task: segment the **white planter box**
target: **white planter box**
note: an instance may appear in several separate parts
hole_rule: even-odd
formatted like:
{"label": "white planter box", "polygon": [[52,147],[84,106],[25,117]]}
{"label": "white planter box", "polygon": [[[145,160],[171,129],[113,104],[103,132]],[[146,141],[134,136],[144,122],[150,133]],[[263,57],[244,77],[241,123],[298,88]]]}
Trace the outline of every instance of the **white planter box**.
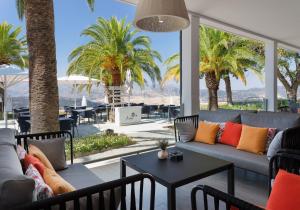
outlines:
{"label": "white planter box", "polygon": [[140,122],[141,122],[141,106],[134,106],[130,107],[116,107],[115,110],[115,121],[116,125],[121,125],[136,124]]}

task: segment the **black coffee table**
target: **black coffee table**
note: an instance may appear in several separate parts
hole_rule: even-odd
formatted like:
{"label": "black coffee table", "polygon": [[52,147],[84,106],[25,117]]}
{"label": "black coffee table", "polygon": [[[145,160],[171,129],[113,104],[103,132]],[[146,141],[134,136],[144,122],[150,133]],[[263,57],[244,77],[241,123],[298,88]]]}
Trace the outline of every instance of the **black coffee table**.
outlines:
{"label": "black coffee table", "polygon": [[227,178],[227,187],[228,193],[234,195],[234,167],[233,163],[212,157],[187,150],[179,148],[174,147],[167,150],[170,151],[177,150],[183,152],[183,160],[178,162],[169,160],[159,160],[157,156],[157,151],[149,152],[145,153],[121,158],[121,177],[126,177],[126,166],[127,166],[141,173],[149,173],[154,177],[156,181],[166,187],[168,192],[168,210],[176,210],[176,188],[198,180],[209,176],[226,170],[228,171]]}

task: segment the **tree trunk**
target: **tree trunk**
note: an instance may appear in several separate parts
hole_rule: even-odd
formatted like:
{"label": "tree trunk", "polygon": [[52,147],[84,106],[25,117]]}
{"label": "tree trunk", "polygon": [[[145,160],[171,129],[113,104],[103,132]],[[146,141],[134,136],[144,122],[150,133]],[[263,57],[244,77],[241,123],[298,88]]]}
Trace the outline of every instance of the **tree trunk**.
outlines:
{"label": "tree trunk", "polygon": [[291,89],[293,88],[289,89],[286,89],[287,96],[288,100],[295,102],[297,101],[297,89]]}
{"label": "tree trunk", "polygon": [[33,133],[57,131],[59,130],[58,115],[59,106],[58,95],[56,57],[56,51],[54,29],[54,15],[53,0],[25,0],[25,11],[29,57],[29,92],[31,119],[31,132]]}
{"label": "tree trunk", "polygon": [[225,83],[226,93],[227,100],[227,104],[232,105],[233,105],[232,92],[231,85],[231,81],[229,75],[227,77],[226,75],[223,79]]}
{"label": "tree trunk", "polygon": [[208,110],[213,111],[217,110],[218,108],[218,95],[219,83],[219,79],[218,81],[214,72],[208,72],[210,73],[206,73],[205,76],[206,85],[208,89],[209,99]]}
{"label": "tree trunk", "polygon": [[[121,74],[119,70],[120,69],[116,69],[112,70],[112,81],[111,85],[114,86],[118,87],[122,85]],[[114,98],[108,97],[111,99],[110,103],[117,103],[121,102],[121,98],[120,93],[118,90],[110,90],[108,91],[109,95],[114,95]],[[115,120],[115,110],[113,109],[112,108],[109,112],[109,120],[110,122],[114,122]],[[119,105],[114,105],[117,106]]]}

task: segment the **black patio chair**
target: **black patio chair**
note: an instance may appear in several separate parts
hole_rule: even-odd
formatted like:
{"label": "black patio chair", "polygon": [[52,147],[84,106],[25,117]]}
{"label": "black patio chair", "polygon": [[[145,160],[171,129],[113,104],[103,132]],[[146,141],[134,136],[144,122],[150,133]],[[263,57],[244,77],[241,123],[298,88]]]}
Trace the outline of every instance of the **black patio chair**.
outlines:
{"label": "black patio chair", "polygon": [[[202,191],[204,202],[204,210],[208,210],[208,196],[213,197],[213,201],[214,209],[217,210],[220,208],[220,203],[224,203],[226,207],[226,210],[229,210],[233,206],[240,210],[262,210],[264,209],[252,204],[247,202],[243,200],[237,198],[232,195],[223,192],[214,188],[208,186],[198,185],[192,189],[191,198],[192,210],[197,210],[196,197],[197,192]],[[280,168],[294,174],[299,175],[300,171],[300,152],[297,150],[290,150],[286,149],[278,152],[275,156],[271,158],[269,166],[269,179],[270,193],[271,189],[271,185]]]}
{"label": "black patio chair", "polygon": [[30,117],[28,116],[20,116],[17,118],[18,126],[19,124],[20,133],[25,134],[26,134],[30,132],[30,123],[28,122],[30,119]]}
{"label": "black patio chair", "polygon": [[88,119],[88,123],[90,123],[90,119],[93,119],[95,124],[96,122],[96,115],[95,110],[87,110],[83,112],[83,116],[82,116],[85,120],[87,118]]}
{"label": "black patio chair", "polygon": [[[71,116],[69,118],[73,120],[72,122],[72,126],[73,126],[72,130],[75,130],[76,128],[77,134],[78,136],[79,134],[77,125],[78,123],[79,116],[78,112],[77,112],[73,110],[72,112],[71,110]],[[75,131],[74,134],[72,135],[75,135]]]}
{"label": "black patio chair", "polygon": [[65,119],[60,119],[59,121],[60,127],[60,131],[67,131],[72,132],[72,136],[74,136],[74,132],[73,119],[67,118]]}
{"label": "black patio chair", "polygon": [[161,105],[159,109],[159,111],[161,118],[168,118],[169,114],[169,106]]}
{"label": "black patio chair", "polygon": [[151,107],[149,105],[146,105],[142,106],[142,111],[141,109],[142,115],[146,115],[148,119],[150,117]]}

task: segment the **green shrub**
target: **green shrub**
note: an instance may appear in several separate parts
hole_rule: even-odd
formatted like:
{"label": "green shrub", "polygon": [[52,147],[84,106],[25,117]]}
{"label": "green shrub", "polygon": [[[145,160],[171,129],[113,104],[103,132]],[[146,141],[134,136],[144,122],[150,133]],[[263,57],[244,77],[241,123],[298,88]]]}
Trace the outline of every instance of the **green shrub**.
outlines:
{"label": "green shrub", "polygon": [[[125,135],[121,134],[122,135],[112,134],[97,134],[95,135],[87,136],[83,137],[75,138],[73,142],[74,157],[80,157],[105,151],[108,150],[125,146],[130,145],[135,143],[131,138]],[[69,142],[66,146],[66,151],[67,157],[69,160],[70,156],[70,145]]]}

